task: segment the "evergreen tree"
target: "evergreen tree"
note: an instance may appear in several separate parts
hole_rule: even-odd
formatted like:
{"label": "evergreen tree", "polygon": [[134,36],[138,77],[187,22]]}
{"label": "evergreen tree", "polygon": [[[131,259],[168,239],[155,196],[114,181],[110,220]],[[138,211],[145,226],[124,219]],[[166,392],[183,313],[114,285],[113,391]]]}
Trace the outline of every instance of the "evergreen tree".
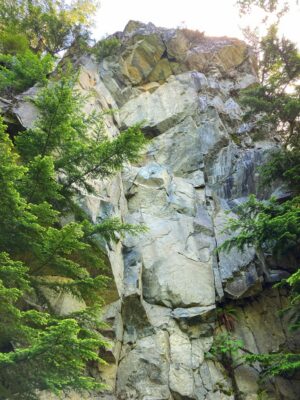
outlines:
{"label": "evergreen tree", "polygon": [[[55,393],[72,389],[96,389],[102,387],[97,381],[86,374],[86,365],[89,361],[102,362],[98,354],[100,348],[106,345],[99,331],[99,306],[101,292],[107,283],[107,277],[101,274],[105,256],[97,246],[97,239],[100,235],[105,241],[118,240],[119,236],[128,232],[134,234],[144,231],[144,227],[134,226],[113,218],[94,226],[74,202],[74,196],[93,191],[92,179],[109,177],[121,169],[125,162],[135,162],[145,142],[144,137],[138,126],[130,128],[113,139],[107,138],[102,115],[92,114],[88,116],[82,112],[84,99],[75,88],[76,78],[68,76],[61,77],[57,75],[56,79],[40,90],[34,102],[39,112],[39,116],[33,127],[17,135],[13,144],[5,130],[5,125],[0,120],[0,307],[2,319],[0,323],[0,397],[4,399],[37,399],[37,390],[49,390]],[[43,287],[58,291],[66,291],[85,301],[89,306],[86,310],[65,317],[57,316],[44,295]],[[75,221],[62,225],[61,216],[74,213]]]}
{"label": "evergreen tree", "polygon": [[[98,347],[105,344],[100,335],[84,330],[75,319],[66,319],[60,320],[47,313],[40,311],[41,307],[31,307],[34,297],[34,281],[29,267],[25,266],[23,262],[15,260],[24,256],[24,251],[43,244],[38,240],[42,240],[47,244],[43,235],[46,231],[35,211],[20,194],[17,188],[17,184],[26,173],[26,167],[19,165],[12,143],[4,131],[5,127],[1,121],[0,130],[0,151],[1,161],[0,168],[1,194],[0,207],[1,211],[0,242],[0,308],[1,312],[0,333],[0,396],[4,399],[30,399],[36,397],[36,390],[48,389],[58,391],[67,387],[96,388],[98,384],[84,375],[85,361],[90,359],[100,361],[98,354]],[[43,209],[50,219],[54,218],[56,212],[44,204]],[[10,252],[15,259],[11,259],[6,251]],[[69,251],[65,246],[64,252]],[[47,215],[43,215],[44,222]]]}
{"label": "evergreen tree", "polygon": [[13,93],[21,92],[31,87],[36,83],[43,84],[47,83],[47,76],[53,70],[54,62],[53,57],[48,54],[42,56],[36,54],[27,49],[23,54],[16,55],[4,54],[0,54],[0,93],[5,96],[9,96]]}
{"label": "evergreen tree", "polygon": [[60,52],[68,49],[76,44],[76,48],[82,52],[87,50],[90,35],[89,30],[92,24],[92,18],[98,4],[96,0],[74,0],[67,2],[59,0],[0,0],[0,95],[10,97],[31,87],[35,84],[46,84],[47,76],[52,72],[56,55]]}

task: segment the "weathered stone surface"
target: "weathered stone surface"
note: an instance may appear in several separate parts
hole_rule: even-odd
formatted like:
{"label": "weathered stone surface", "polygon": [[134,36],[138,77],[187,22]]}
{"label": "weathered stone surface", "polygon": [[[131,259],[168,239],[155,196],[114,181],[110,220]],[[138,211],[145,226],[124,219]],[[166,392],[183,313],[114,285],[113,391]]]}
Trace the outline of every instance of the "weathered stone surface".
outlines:
{"label": "weathered stone surface", "polygon": [[176,325],[175,321],[173,319],[171,314],[172,312],[170,308],[152,304],[148,303],[145,301],[143,301],[143,306],[146,311],[148,320],[153,327],[161,329],[173,329]]}
{"label": "weathered stone surface", "polygon": [[[275,352],[288,341],[291,348],[297,348],[297,338],[290,338],[286,328],[273,309],[279,310],[284,301],[277,291],[263,290],[265,282],[253,250],[249,249],[242,253],[234,249],[227,254],[216,250],[228,236],[223,232],[228,214],[234,217],[234,207],[253,193],[263,198],[277,188],[260,190],[256,166],[264,162],[277,145],[267,137],[255,137],[255,124],[242,124],[243,109],[239,103],[237,92],[257,82],[255,63],[247,46],[239,40],[227,38],[208,38],[183,29],[165,29],[131,20],[124,31],[116,34],[122,43],[118,54],[105,59],[98,65],[91,57],[85,56],[76,61],[80,70],[78,89],[88,97],[85,112],[115,110],[114,114],[104,117],[107,136],[113,139],[124,128],[140,122],[149,142],[139,162],[134,165],[126,165],[122,174],[112,179],[96,179],[91,183],[96,191],[92,194],[83,193],[75,199],[93,223],[116,216],[127,222],[145,224],[149,231],[137,237],[127,236],[114,243],[107,243],[99,237],[95,238],[110,262],[116,287],[111,300],[120,299],[104,308],[103,318],[108,324],[103,333],[114,345],[101,355],[110,362],[110,366],[100,368],[100,373],[111,389],[101,395],[89,394],[88,398],[130,400],[233,400],[239,391],[239,400],[258,400],[258,367],[240,366],[234,371],[235,383],[231,382],[224,367],[216,361],[205,359],[212,345],[216,326],[219,322],[217,300],[232,305],[237,298],[238,317],[233,318],[234,335],[243,340],[246,348],[252,352]],[[36,109],[21,95],[13,105],[1,102],[0,107],[8,114],[13,109],[22,126],[31,126],[36,117]],[[296,382],[292,389],[285,379],[277,378],[267,389],[271,400],[297,400]],[[84,306],[63,294],[45,293],[61,315]],[[283,276],[281,268],[272,266],[271,276],[276,280]],[[38,88],[33,88],[29,94],[35,95]],[[70,398],[78,399],[78,395],[71,393]]]}
{"label": "weathered stone surface", "polygon": [[[235,248],[233,248],[229,251],[220,250],[218,253],[219,259],[218,265],[219,275],[223,285],[224,292],[231,298],[239,298],[252,296],[258,293],[262,290],[262,282],[263,280],[261,268],[257,268],[255,262],[255,250],[252,248],[247,248],[247,251],[242,252]],[[236,215],[228,208],[228,203],[223,200],[216,202],[216,211],[214,217],[215,235],[217,246],[221,246],[225,240],[230,238],[232,234],[229,234],[226,230],[227,218],[236,218]]]}
{"label": "weathered stone surface", "polygon": [[227,377],[225,372],[223,368],[219,363],[207,360],[200,366],[199,370],[195,370],[196,395],[196,399],[216,399],[233,400],[235,397],[232,389],[230,380]]}
{"label": "weathered stone surface", "polygon": [[170,184],[171,178],[166,168],[157,163],[152,163],[146,165],[138,170],[135,182],[138,184],[144,185],[156,188],[160,188],[163,187],[167,188]]}
{"label": "weathered stone surface", "polygon": [[194,70],[207,72],[212,66],[219,68],[223,73],[228,72],[242,64],[245,60],[247,56],[247,46],[242,42],[237,40],[221,39],[215,41],[209,40],[203,40],[202,44],[196,47],[187,53],[186,59],[186,63],[189,69],[190,70]]}
{"label": "weathered stone surface", "polygon": [[127,48],[125,52],[121,56],[124,61],[122,66],[121,66],[123,74],[135,85],[147,80],[147,79],[151,72],[155,75],[154,68],[156,68],[161,57],[165,50],[165,47],[160,36],[156,34],[143,36],[133,36],[133,44]]}
{"label": "weathered stone surface", "polygon": [[170,336],[170,362],[171,362],[169,374],[169,381],[170,389],[174,396],[181,396],[190,398],[193,397],[194,387],[194,382],[192,368],[192,361],[191,344],[187,336],[182,333],[172,333]]}
{"label": "weathered stone surface", "polygon": [[[120,299],[114,302],[107,305],[103,307],[101,319],[109,325],[104,329],[104,331],[106,336],[109,336],[114,339],[118,342],[121,342],[123,338],[123,332],[124,332],[122,319],[121,314],[122,305]],[[116,354],[116,359],[118,358]],[[106,333],[109,332],[109,334]]]}
{"label": "weathered stone surface", "polygon": [[151,82],[156,82],[163,83],[172,75],[173,71],[172,72],[172,67],[174,68],[170,62],[165,58],[162,58],[155,66],[153,70],[151,72],[148,78]]}
{"label": "weathered stone surface", "polygon": [[[268,289],[263,292],[252,301],[237,309],[237,317],[235,323],[235,333],[236,337],[242,340],[246,349],[253,353],[260,353],[277,352],[281,346],[285,343],[287,338],[285,333],[279,313],[273,311],[284,307],[285,300],[277,289]],[[258,380],[260,369],[258,363],[254,368],[245,364],[238,367],[235,371],[235,378],[237,386],[243,398],[247,399],[256,398],[259,387]],[[285,383],[279,380],[277,383],[265,387],[268,393],[269,398],[279,399],[278,394],[284,387]],[[292,390],[289,394],[283,394],[283,399],[296,399]]]}
{"label": "weathered stone surface", "polygon": [[217,195],[226,199],[235,199],[245,197],[250,193],[255,193],[260,199],[271,194],[272,189],[266,187],[262,189],[259,185],[259,175],[257,172],[257,167],[267,160],[269,154],[278,147],[272,142],[260,142],[255,144],[253,149],[251,141],[250,148],[244,149],[239,148],[236,143],[230,142],[228,146],[223,146],[216,155],[215,158],[210,157],[206,157],[206,166],[207,182]]}
{"label": "weathered stone surface", "polygon": [[[191,73],[186,73],[175,77],[173,76],[169,78],[168,82],[161,86],[153,93],[146,92],[141,94],[137,97],[127,102],[120,110],[120,117],[124,125],[128,126],[145,121],[144,126],[150,131],[155,127],[155,132],[162,132],[178,122],[186,116],[192,114],[197,106],[197,94],[194,88],[190,84],[191,78]],[[169,101],[172,97],[172,102]]]}
{"label": "weathered stone surface", "polygon": [[[165,305],[171,307],[185,307],[197,305],[203,306],[212,304],[214,301],[213,276],[209,266],[189,259],[178,253],[166,253],[164,257],[152,261],[151,253],[159,250],[153,246],[151,249],[150,258],[145,261],[145,271],[143,275],[144,296],[147,301]],[[184,268],[184,275],[181,273]]]}
{"label": "weathered stone surface", "polygon": [[154,333],[154,329],[149,322],[147,316],[146,311],[141,302],[139,297],[135,295],[131,295],[124,298],[122,306],[122,318],[124,322],[124,328],[123,343],[135,343],[138,339],[143,337],[148,336]]}
{"label": "weathered stone surface", "polygon": [[[233,250],[227,254],[219,251],[218,258],[214,250],[228,237],[223,231],[228,217],[225,212],[251,193],[258,193],[258,179],[254,166],[263,162],[274,144],[268,141],[256,142],[251,139],[251,128],[241,124],[243,111],[234,96],[237,91],[255,83],[254,66],[245,44],[237,40],[225,38],[217,39],[199,38],[194,42],[188,32],[156,28],[151,24],[129,23],[123,35],[124,45],[118,66],[116,61],[104,61],[100,68],[100,75],[107,89],[120,107],[119,124],[125,127],[141,122],[145,134],[150,140],[140,164],[126,167],[122,175],[122,185],[127,200],[121,215],[127,214],[126,221],[133,223],[144,223],[149,231],[138,238],[126,237],[123,250],[124,270],[115,274],[122,282],[118,287],[122,297],[122,317],[124,330],[116,384],[117,398],[122,399],[161,399],[230,400],[235,398],[234,387],[220,363],[204,359],[212,344],[216,313],[216,292],[219,299],[238,299],[256,295],[262,290],[262,278],[253,249],[243,253]],[[258,352],[258,343],[265,341],[255,330],[252,320],[260,319],[259,305],[255,305],[250,313],[251,317],[244,322],[244,315],[236,331],[251,351]],[[257,372],[253,368],[241,366],[236,371],[235,380],[243,400],[255,399],[257,395]],[[110,213],[104,198],[93,215]],[[117,213],[119,206],[116,202],[110,212]],[[111,262],[123,264],[116,256]]]}
{"label": "weathered stone surface", "polygon": [[175,58],[176,60],[183,61],[185,60],[187,52],[188,51],[190,46],[188,38],[186,37],[182,31],[178,30],[172,38],[168,41],[166,45],[168,56],[171,58]]}
{"label": "weathered stone surface", "polygon": [[159,164],[166,165],[178,176],[198,170],[203,162],[203,155],[201,151],[201,146],[198,133],[197,124],[191,116],[187,116],[178,123],[164,132],[164,133],[154,138],[151,142],[148,149],[148,154],[149,159],[155,159]]}
{"label": "weathered stone surface", "polygon": [[168,193],[168,201],[172,208],[177,212],[191,216],[195,216],[196,210],[195,191],[193,185],[188,182],[184,179],[176,177],[174,177],[170,186]]}
{"label": "weathered stone surface", "polygon": [[235,378],[238,389],[245,399],[246,400],[257,399],[257,393],[259,389],[258,381],[259,377],[259,372],[254,369],[249,367],[245,365],[242,365],[237,367],[234,373]]}
{"label": "weathered stone surface", "polygon": [[122,400],[133,399],[149,399],[166,400],[170,398],[170,392],[168,382],[169,360],[169,347],[168,334],[162,331],[154,335],[149,336],[137,341],[135,347],[126,353],[120,362],[118,370],[117,383],[117,397]]}
{"label": "weathered stone surface", "polygon": [[150,232],[142,247],[141,251],[143,259],[143,292],[145,299],[149,302],[168,306],[181,307],[185,307],[197,305],[202,306],[214,304],[214,298],[213,277],[212,268],[209,262],[202,262],[190,258],[185,247],[183,238],[187,239],[193,230],[192,223],[192,218],[180,217],[176,220],[163,220],[145,215],[145,224],[150,227]]}
{"label": "weathered stone surface", "polygon": [[104,393],[92,394],[89,392],[85,392],[77,393],[74,391],[68,391],[65,395],[61,395],[57,396],[48,392],[44,391],[38,397],[42,400],[117,400],[117,398],[113,395],[109,393]]}
{"label": "weathered stone surface", "polygon": [[33,87],[19,96],[18,95],[17,101],[13,108],[14,113],[23,127],[28,128],[32,127],[34,122],[38,116],[38,112],[32,101],[29,101],[29,99],[33,99],[37,95],[38,91],[38,87]]}
{"label": "weathered stone surface", "polygon": [[212,306],[202,307],[181,308],[177,308],[172,311],[171,315],[176,319],[191,319],[196,317],[204,320],[208,318],[209,316],[213,314],[213,312],[215,309],[215,305],[210,305]]}
{"label": "weathered stone surface", "polygon": [[244,297],[248,297],[252,296],[256,294],[262,290],[262,282],[263,278],[258,276],[255,266],[252,262],[245,270],[240,271],[230,279],[223,284],[224,291],[228,296],[230,298],[236,299]]}
{"label": "weathered stone surface", "polygon": [[151,93],[155,91],[156,89],[160,87],[160,84],[157,82],[151,82],[147,83],[141,86],[139,86],[139,90],[140,89],[143,91],[149,91]]}

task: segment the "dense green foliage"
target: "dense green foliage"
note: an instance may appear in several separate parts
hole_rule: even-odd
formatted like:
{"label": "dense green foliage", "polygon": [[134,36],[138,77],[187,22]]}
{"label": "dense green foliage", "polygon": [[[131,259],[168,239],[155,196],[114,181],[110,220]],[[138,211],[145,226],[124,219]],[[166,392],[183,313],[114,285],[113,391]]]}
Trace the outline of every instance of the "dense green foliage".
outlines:
{"label": "dense green foliage", "polygon": [[[284,254],[290,251],[297,252],[300,238],[299,226],[299,217],[300,159],[300,88],[299,84],[300,72],[300,57],[299,52],[295,44],[285,38],[279,38],[277,26],[271,24],[266,35],[259,41],[260,55],[259,61],[260,73],[260,84],[251,87],[242,93],[241,100],[248,110],[245,116],[245,120],[259,117],[255,127],[260,131],[266,130],[273,133],[280,140],[282,145],[281,149],[272,154],[268,162],[260,170],[263,185],[278,181],[285,184],[289,191],[290,198],[281,205],[275,198],[260,202],[251,196],[248,201],[235,209],[240,218],[239,222],[230,220],[229,228],[236,231],[240,225],[241,230],[236,239],[230,239],[223,247],[229,249],[235,240],[241,251],[245,245],[258,245],[273,253]],[[278,1],[246,1],[249,7],[254,4],[270,11],[276,11]],[[253,224],[249,223],[251,218]]]}
{"label": "dense green foliage", "polygon": [[113,55],[117,51],[120,46],[120,41],[117,37],[112,37],[110,38],[103,39],[97,42],[93,48],[92,51],[98,61],[100,61],[106,57]]}
{"label": "dense green foliage", "polygon": [[[112,140],[106,134],[103,114],[92,113],[88,116],[82,111],[86,99],[75,89],[77,74],[64,66],[64,72],[57,70],[55,76],[49,83],[48,78],[54,67],[54,54],[81,40],[86,34],[95,3],[88,0],[74,0],[68,5],[61,1],[1,0],[0,5],[0,95],[8,96],[23,91],[37,83],[42,85],[32,100],[39,116],[31,128],[15,134],[12,140],[7,133],[5,123],[0,119],[0,310],[0,399],[36,399],[38,390],[49,390],[58,394],[69,389],[84,390],[101,388],[101,384],[87,374],[87,364],[104,362],[99,356],[99,349],[107,345],[100,332],[99,309],[101,302],[101,293],[108,283],[106,257],[99,244],[119,239],[124,233],[139,234],[145,227],[133,226],[113,217],[93,225],[87,216],[73,201],[86,193],[96,193],[92,180],[109,177],[121,169],[125,162],[135,162],[145,142],[144,137],[138,126],[130,128]],[[49,297],[67,292],[87,305],[84,310],[64,316],[57,315]]]}
{"label": "dense green foliage", "polygon": [[[138,127],[130,128],[112,141],[105,136],[102,116],[93,113],[89,116],[85,115],[82,110],[84,99],[74,88],[75,81],[71,78],[63,78],[40,92],[34,102],[39,111],[40,116],[32,129],[27,130],[16,139],[16,146],[23,159],[27,164],[29,169],[28,173],[30,182],[26,182],[25,187],[31,202],[51,201],[58,203],[68,198],[78,190],[83,188],[88,191],[94,191],[88,180],[99,176],[106,177],[119,170],[125,161],[136,161],[144,138]],[[48,175],[47,184],[44,179],[39,179],[41,175],[39,170],[43,170],[42,176]],[[59,174],[59,179],[57,183],[52,173]],[[55,160],[51,155],[55,154]]]}
{"label": "dense green foliage", "polygon": [[29,49],[29,41],[24,33],[16,33],[9,31],[5,30],[1,32],[0,37],[0,52],[4,54],[8,54],[12,55],[23,54]]}
{"label": "dense green foliage", "polygon": [[60,52],[76,45],[81,50],[88,47],[89,35],[89,29],[92,22],[91,18],[96,9],[97,1],[91,0],[73,0],[69,2],[58,0],[0,0],[0,94],[6,96],[12,95],[25,90],[37,83],[44,84],[48,74],[52,72],[56,55]]}
{"label": "dense green foliage", "polygon": [[27,49],[23,54],[14,55],[6,54],[0,54],[0,93],[4,94],[14,92],[20,92],[32,86],[36,83],[44,84],[47,80],[47,75],[53,70],[54,60],[48,53],[44,56],[40,56]]}
{"label": "dense green foliage", "polygon": [[[23,262],[15,259],[27,258],[24,252],[35,251],[35,247],[40,247],[43,252],[43,245],[47,244],[47,232],[53,232],[50,222],[57,214],[48,204],[34,205],[28,203],[18,190],[18,183],[26,173],[26,167],[19,165],[13,146],[5,131],[5,127],[1,122],[0,131],[0,153],[2,162],[0,166],[1,192],[0,206],[1,210],[0,263],[0,305],[1,313],[0,336],[0,394],[2,399],[26,399],[35,398],[35,389],[57,389],[75,385],[84,388],[97,387],[97,383],[84,376],[85,361],[89,359],[98,360],[98,347],[104,344],[102,338],[91,331],[89,333],[73,319],[60,320],[46,312],[42,306],[33,306],[36,296],[34,288],[36,283],[33,278],[29,266],[25,266]],[[61,249],[64,253],[68,253],[69,248],[61,242]],[[71,237],[69,240],[76,241],[76,237]],[[61,378],[56,374],[63,371]],[[73,349],[77,352],[68,354]],[[6,251],[12,254],[13,260]],[[46,212],[39,217],[41,211]]]}
{"label": "dense green foliage", "polygon": [[300,358],[299,354],[291,353],[279,352],[281,353],[269,354],[253,354],[245,356],[245,361],[251,364],[256,364],[258,361],[263,368],[260,379],[262,379],[268,376],[273,376],[287,373],[288,372],[293,372],[298,369],[300,369]]}
{"label": "dense green foliage", "polygon": [[[87,360],[101,362],[97,349],[105,344],[97,329],[97,319],[94,308],[108,279],[99,272],[104,263],[95,241],[99,235],[105,240],[117,239],[116,232],[137,234],[145,228],[123,223],[114,218],[94,226],[83,213],[79,213],[73,202],[74,195],[84,191],[94,192],[90,178],[107,177],[121,169],[124,162],[136,161],[145,138],[137,126],[129,129],[110,141],[105,135],[102,116],[94,114],[87,116],[81,111],[84,100],[74,87],[74,78],[63,77],[40,91],[34,101],[39,113],[39,117],[32,128],[20,133],[13,144],[5,132],[5,126],[1,121],[0,154],[1,158],[0,173],[1,182],[0,189],[0,255],[1,307],[2,315],[0,337],[0,391],[5,398],[35,398],[35,389],[46,389],[57,391],[70,388],[98,388],[99,384],[84,374]],[[57,291],[65,290],[94,307],[85,311],[85,316],[81,313],[64,318],[56,316],[43,292],[44,287]],[[61,225],[61,216],[75,212],[80,220]],[[90,329],[84,327],[88,323]]]}
{"label": "dense green foliage", "polygon": [[298,82],[300,74],[300,56],[295,45],[287,39],[283,38],[279,39],[276,25],[272,25],[269,29],[267,34],[260,42],[260,47],[262,54],[260,61],[260,71],[261,83],[244,91],[241,101],[251,109],[245,116],[246,120],[254,115],[260,114],[261,117],[258,126],[260,130],[274,128],[281,138],[285,146],[299,147],[300,123],[299,119],[300,115],[300,102],[299,97],[300,91],[300,87]]}
{"label": "dense green foliage", "polygon": [[0,0],[0,36],[4,33],[25,34],[29,42],[30,49],[36,53],[45,52],[49,53],[53,55],[62,50],[69,48],[71,44],[81,36],[86,35],[91,23],[91,17],[94,13],[96,9],[97,1],[91,0],[72,0],[67,2],[60,0]]}
{"label": "dense green foliage", "polygon": [[282,149],[273,153],[271,158],[269,162],[263,166],[261,170],[262,172],[261,177],[262,185],[267,185],[274,180],[278,180],[284,182],[288,187],[290,191],[293,196],[300,194],[300,150],[298,147],[294,147],[292,152],[290,148],[286,149]]}
{"label": "dense green foliage", "polygon": [[290,251],[297,251],[298,249],[300,234],[300,211],[299,196],[283,203],[278,203],[274,197],[266,201],[258,201],[253,194],[246,201],[233,209],[238,218],[228,218],[228,230],[235,232],[239,231],[239,235],[229,238],[219,248],[229,251],[232,247],[236,247],[242,251],[248,246],[261,247],[267,252],[277,256],[283,255]]}
{"label": "dense green foliage", "polygon": [[[97,332],[89,331],[85,329],[83,324],[71,317],[63,319],[56,318],[48,313],[27,306],[31,304],[29,300],[32,295],[32,286],[29,271],[21,262],[11,260],[6,253],[0,253],[0,303],[1,317],[0,330],[1,334],[0,339],[1,350],[0,355],[0,398],[5,399],[36,399],[35,389],[48,389],[58,394],[62,390],[69,387],[83,389],[100,388],[101,384],[95,382],[92,378],[85,375],[86,361],[102,362],[98,354],[98,348],[106,344]],[[25,304],[20,308],[20,302]]]}

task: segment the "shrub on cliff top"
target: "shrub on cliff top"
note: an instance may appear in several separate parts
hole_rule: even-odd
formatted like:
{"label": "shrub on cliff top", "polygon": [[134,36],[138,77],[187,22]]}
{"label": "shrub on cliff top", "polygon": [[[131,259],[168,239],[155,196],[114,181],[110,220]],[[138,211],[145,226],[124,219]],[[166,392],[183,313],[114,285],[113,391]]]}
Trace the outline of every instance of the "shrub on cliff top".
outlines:
{"label": "shrub on cliff top", "polygon": [[92,50],[92,52],[95,56],[98,62],[107,57],[116,53],[117,49],[120,47],[121,43],[119,39],[115,37],[111,37],[113,38],[108,38],[101,40],[95,44],[95,45]]}

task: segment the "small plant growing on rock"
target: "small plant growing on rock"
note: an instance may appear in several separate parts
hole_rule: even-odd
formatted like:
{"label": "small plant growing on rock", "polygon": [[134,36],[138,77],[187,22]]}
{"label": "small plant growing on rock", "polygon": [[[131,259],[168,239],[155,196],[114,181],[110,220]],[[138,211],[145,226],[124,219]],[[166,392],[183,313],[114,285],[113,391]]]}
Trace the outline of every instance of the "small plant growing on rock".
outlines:
{"label": "small plant growing on rock", "polygon": [[233,307],[232,307],[228,305],[226,306],[217,308],[216,312],[217,316],[217,319],[220,326],[224,325],[226,329],[229,333],[230,332],[234,331],[234,324],[237,319],[237,310]]}
{"label": "small plant growing on rock", "polygon": [[215,336],[213,344],[208,355],[212,356],[222,363],[227,370],[233,368],[234,360],[238,356],[239,350],[243,349],[243,341],[234,337],[231,333],[223,332]]}
{"label": "small plant growing on rock", "polygon": [[92,51],[96,58],[98,62],[111,55],[115,54],[121,43],[119,39],[115,37],[111,37],[113,38],[108,38],[101,40],[95,44]]}

